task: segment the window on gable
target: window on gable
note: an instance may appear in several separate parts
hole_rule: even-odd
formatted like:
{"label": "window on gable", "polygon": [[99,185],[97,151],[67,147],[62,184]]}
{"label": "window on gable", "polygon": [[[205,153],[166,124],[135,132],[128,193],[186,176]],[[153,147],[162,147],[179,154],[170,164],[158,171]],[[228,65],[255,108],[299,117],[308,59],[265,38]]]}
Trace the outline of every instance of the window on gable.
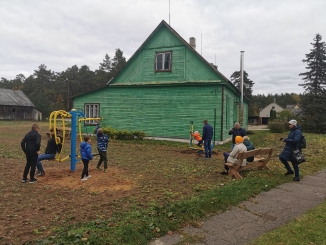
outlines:
{"label": "window on gable", "polygon": [[170,51],[168,52],[162,52],[156,53],[156,64],[155,71],[158,72],[167,71],[171,71],[172,69],[172,52]]}
{"label": "window on gable", "polygon": [[[85,104],[85,108],[84,113],[86,118],[98,118],[100,117],[99,104]],[[85,125],[96,125],[96,120],[86,120],[85,123]]]}

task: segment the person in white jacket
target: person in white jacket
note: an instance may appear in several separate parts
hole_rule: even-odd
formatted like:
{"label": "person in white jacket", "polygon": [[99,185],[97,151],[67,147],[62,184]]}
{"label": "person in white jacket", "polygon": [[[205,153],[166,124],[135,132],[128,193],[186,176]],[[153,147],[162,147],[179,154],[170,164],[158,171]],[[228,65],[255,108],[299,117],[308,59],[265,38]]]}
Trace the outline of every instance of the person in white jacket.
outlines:
{"label": "person in white jacket", "polygon": [[[225,163],[230,163],[234,165],[237,165],[238,161],[237,157],[239,153],[248,151],[247,150],[247,148],[243,143],[243,138],[240,136],[236,136],[235,139],[235,143],[236,143],[231,153],[223,152]],[[220,174],[227,175],[228,173],[229,167],[224,164],[224,171]],[[242,166],[245,166],[247,163],[246,159],[244,159],[242,163]]]}

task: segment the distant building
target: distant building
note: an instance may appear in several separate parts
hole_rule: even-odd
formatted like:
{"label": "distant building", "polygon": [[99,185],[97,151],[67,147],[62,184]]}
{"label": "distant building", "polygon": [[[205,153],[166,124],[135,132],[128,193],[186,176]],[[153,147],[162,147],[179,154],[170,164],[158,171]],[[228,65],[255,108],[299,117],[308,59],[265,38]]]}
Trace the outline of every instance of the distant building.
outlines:
{"label": "distant building", "polygon": [[295,115],[293,116],[299,117],[297,116],[302,117],[302,114],[303,112],[299,105],[287,105],[285,109],[286,110],[290,111]]}
{"label": "distant building", "polygon": [[277,112],[275,113],[283,111],[284,109],[275,102],[274,102],[272,103],[271,103],[264,108],[259,111],[259,124],[268,124],[268,121],[270,117],[270,113],[271,109],[273,109]]}
{"label": "distant building", "polygon": [[0,120],[42,120],[42,113],[36,110],[34,105],[24,93],[20,90],[0,89]]}

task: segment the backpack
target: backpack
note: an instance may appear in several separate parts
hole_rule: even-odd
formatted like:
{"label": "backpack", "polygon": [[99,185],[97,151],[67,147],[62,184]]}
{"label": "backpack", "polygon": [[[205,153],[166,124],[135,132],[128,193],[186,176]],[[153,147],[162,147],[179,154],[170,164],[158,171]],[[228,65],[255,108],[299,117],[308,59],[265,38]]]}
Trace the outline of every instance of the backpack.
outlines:
{"label": "backpack", "polygon": [[299,146],[301,149],[307,148],[306,147],[306,140],[304,136],[302,135],[300,139]]}

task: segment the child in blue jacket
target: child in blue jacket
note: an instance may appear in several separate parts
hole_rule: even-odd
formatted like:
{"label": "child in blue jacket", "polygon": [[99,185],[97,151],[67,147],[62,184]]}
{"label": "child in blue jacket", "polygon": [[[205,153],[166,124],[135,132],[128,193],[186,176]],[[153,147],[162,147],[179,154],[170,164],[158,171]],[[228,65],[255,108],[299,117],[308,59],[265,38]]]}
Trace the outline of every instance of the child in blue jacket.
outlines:
{"label": "child in blue jacket", "polygon": [[89,135],[85,135],[87,136],[84,136],[84,142],[81,142],[80,146],[80,150],[82,161],[84,165],[83,171],[81,177],[81,181],[86,181],[87,179],[91,177],[92,176],[88,174],[88,168],[89,160],[91,160],[93,159],[91,151],[91,144],[90,146],[91,141],[91,137]]}
{"label": "child in blue jacket", "polygon": [[101,165],[103,161],[104,163],[104,172],[107,172],[108,165],[107,154],[107,149],[109,141],[108,137],[104,134],[103,135],[103,131],[99,126],[98,121],[96,127],[97,142],[97,146],[100,157],[99,161],[96,167],[99,170],[101,170]]}

